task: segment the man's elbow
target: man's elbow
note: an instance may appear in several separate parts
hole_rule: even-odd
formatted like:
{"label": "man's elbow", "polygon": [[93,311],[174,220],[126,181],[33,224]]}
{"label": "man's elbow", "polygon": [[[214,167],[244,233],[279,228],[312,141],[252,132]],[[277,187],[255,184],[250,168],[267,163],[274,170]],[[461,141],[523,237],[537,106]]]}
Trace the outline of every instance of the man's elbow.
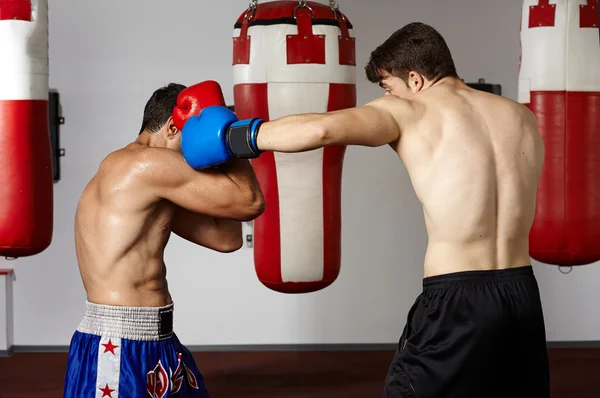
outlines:
{"label": "man's elbow", "polygon": [[317,148],[325,147],[332,144],[332,136],[327,126],[323,123],[317,122],[311,129],[312,134],[314,139],[312,139],[315,143]]}
{"label": "man's elbow", "polygon": [[242,199],[240,211],[241,221],[251,221],[257,218],[262,215],[265,210],[265,204],[264,197],[260,188],[257,188],[241,196]]}
{"label": "man's elbow", "polygon": [[243,238],[241,232],[240,234],[236,234],[229,237],[223,239],[216,245],[215,245],[214,249],[222,253],[232,253],[242,248],[243,244]]}

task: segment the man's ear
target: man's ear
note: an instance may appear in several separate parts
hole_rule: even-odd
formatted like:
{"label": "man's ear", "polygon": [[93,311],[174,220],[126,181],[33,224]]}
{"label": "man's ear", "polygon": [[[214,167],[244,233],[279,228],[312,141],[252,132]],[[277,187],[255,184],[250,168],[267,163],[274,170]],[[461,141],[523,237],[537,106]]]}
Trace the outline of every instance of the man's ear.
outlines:
{"label": "man's ear", "polygon": [[167,138],[170,139],[174,139],[180,132],[175,125],[172,117],[169,117],[169,118],[166,123],[166,130]]}
{"label": "man's ear", "polygon": [[412,70],[409,74],[408,79],[408,86],[411,91],[411,92],[415,93],[421,91],[425,84],[425,81],[423,77],[420,73],[413,71]]}

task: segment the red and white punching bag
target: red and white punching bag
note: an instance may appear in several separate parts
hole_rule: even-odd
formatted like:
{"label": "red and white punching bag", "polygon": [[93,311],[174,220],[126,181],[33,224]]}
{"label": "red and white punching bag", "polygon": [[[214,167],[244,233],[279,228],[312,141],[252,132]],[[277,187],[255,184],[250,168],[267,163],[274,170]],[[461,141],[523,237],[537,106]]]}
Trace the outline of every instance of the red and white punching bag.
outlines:
{"label": "red and white punching bag", "polygon": [[584,265],[600,260],[600,56],[598,26],[598,0],[526,0],[523,5],[521,27],[521,54],[518,101],[528,106],[536,116],[545,146],[545,160],[537,196],[537,203],[534,223],[530,233],[530,256],[541,262],[562,266]]}
{"label": "red and white punching bag", "polygon": [[[259,117],[265,120],[274,120],[291,114],[322,113],[356,106],[356,72],[355,41],[351,23],[338,9],[334,1],[330,6],[308,1],[278,1],[259,3],[255,2],[239,18],[235,26],[233,40],[234,102],[236,113],[240,119]],[[285,293],[307,293],[323,289],[335,281],[339,274],[341,259],[341,181],[345,147],[329,147],[302,153],[265,153],[252,162],[265,197],[266,210],[255,222],[254,261],[258,279],[270,289]]]}
{"label": "red and white punching bag", "polygon": [[28,256],[40,253],[48,247],[52,239],[53,219],[53,178],[48,113],[48,9],[47,0],[39,0],[34,8],[29,0],[0,0],[0,173],[1,177],[0,190],[0,255],[10,257]]}

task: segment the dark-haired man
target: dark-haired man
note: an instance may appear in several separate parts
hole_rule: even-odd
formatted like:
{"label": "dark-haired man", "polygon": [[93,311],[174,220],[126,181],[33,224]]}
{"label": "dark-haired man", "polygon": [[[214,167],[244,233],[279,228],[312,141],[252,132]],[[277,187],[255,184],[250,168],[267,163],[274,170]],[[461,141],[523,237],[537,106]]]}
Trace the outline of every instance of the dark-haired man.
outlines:
{"label": "dark-haired man", "polygon": [[207,105],[224,105],[221,89],[215,82],[208,81],[187,88],[178,84],[171,84],[155,91],[145,106],[141,131],[136,141],[108,155],[82,193],[75,217],[76,252],[87,299],[85,315],[71,341],[64,397],[166,397],[209,397],[206,386],[190,352],[180,343],[173,331],[173,305],[166,279],[166,266],[163,259],[164,250],[172,232],[198,245],[221,252],[233,252],[242,246],[241,221],[255,219],[264,209],[263,197],[252,168],[247,160],[233,160],[218,168],[198,172],[187,164],[181,152],[181,130],[184,123]]}
{"label": "dark-haired man", "polygon": [[[222,161],[232,156],[255,157],[262,151],[301,152],[331,145],[391,146],[407,169],[417,196],[423,207],[428,236],[428,246],[424,261],[423,291],[411,309],[386,381],[384,397],[454,398],[507,397],[549,397],[549,381],[544,320],[537,283],[530,265],[528,250],[528,234],[533,221],[537,188],[544,156],[544,149],[534,115],[525,107],[507,98],[471,89],[459,79],[451,54],[442,36],[432,27],[422,23],[411,23],[398,30],[373,52],[366,69],[368,79],[381,85],[386,95],[360,107],[322,114],[293,115],[269,122],[250,120],[229,128],[226,118],[206,118],[198,127],[206,134],[205,151],[223,153]],[[249,142],[246,149],[240,149],[240,142]]]}

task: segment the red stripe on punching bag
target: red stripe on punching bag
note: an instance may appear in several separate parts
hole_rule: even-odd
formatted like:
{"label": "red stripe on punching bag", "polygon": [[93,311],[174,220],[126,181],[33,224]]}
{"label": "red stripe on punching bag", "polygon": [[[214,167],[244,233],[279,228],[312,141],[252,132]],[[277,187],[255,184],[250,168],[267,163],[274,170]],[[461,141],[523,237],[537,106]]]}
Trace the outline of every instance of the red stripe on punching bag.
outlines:
{"label": "red stripe on punching bag", "polygon": [[287,35],[287,64],[325,64],[325,34],[314,35],[312,31],[312,20],[313,16],[310,10],[305,7],[301,7],[296,10],[296,18],[298,29],[298,35]]}
{"label": "red stripe on punching bag", "polygon": [[598,0],[587,0],[587,4],[583,5],[580,5],[580,28],[594,28],[598,27],[599,18],[598,11]]}
{"label": "red stripe on punching bag", "polygon": [[558,263],[563,264],[567,261],[569,256],[562,248],[566,248],[566,232],[564,226],[566,221],[565,182],[565,135],[566,127],[564,115],[566,111],[565,92],[531,92],[531,101],[527,106],[536,115],[544,115],[544,117],[538,117],[538,126],[544,142],[546,153],[537,194],[535,220],[530,231],[530,254],[534,259],[546,263]]}
{"label": "red stripe on punching bag", "polygon": [[12,20],[31,21],[31,17],[32,9],[30,0],[0,0],[0,20]]}
{"label": "red stripe on punching bag", "polygon": [[574,265],[580,265],[592,263],[600,260],[600,135],[600,93],[590,92],[567,92],[566,100],[568,105],[566,148],[567,164],[566,170],[567,232],[570,263]]}
{"label": "red stripe on punching bag", "polygon": [[[324,246],[324,280],[333,282],[339,274],[341,265],[341,192],[343,163],[346,146],[331,146],[324,149],[323,170],[323,184]],[[356,103],[356,85],[344,84],[335,84],[331,83],[329,93],[328,112],[355,107]]]}
{"label": "red stripe on punching bag", "polygon": [[529,19],[529,28],[538,27],[546,27],[555,26],[556,4],[549,4],[549,0],[539,0],[538,5],[530,6]]}
{"label": "red stripe on punching bag", "polygon": [[[281,260],[279,204],[276,163],[273,152],[265,152],[258,158],[252,160],[252,164],[263,193],[265,202],[265,211],[261,216],[254,220],[254,234],[256,238],[254,244],[254,257],[255,269],[260,281],[268,287],[279,285],[282,280],[280,264]],[[260,118],[269,121],[268,102],[268,84],[239,84],[234,86],[234,102],[236,106],[236,113],[239,119]]]}
{"label": "red stripe on punching bag", "polygon": [[52,238],[53,220],[53,187],[52,164],[48,120],[48,102],[43,100],[1,100],[0,105],[0,125],[3,129],[0,135],[0,147],[2,151],[0,158],[0,169],[4,175],[0,190],[0,256],[18,257],[37,254],[49,246]]}
{"label": "red stripe on punching bag", "polygon": [[537,115],[545,115],[538,118],[539,129],[545,144],[545,160],[538,190],[535,219],[530,234],[530,256],[540,262],[562,266],[586,265],[600,260],[600,207],[597,202],[600,197],[600,152],[596,149],[600,148],[600,138],[597,134],[600,129],[600,93],[568,92],[531,92],[531,103],[526,105]]}

